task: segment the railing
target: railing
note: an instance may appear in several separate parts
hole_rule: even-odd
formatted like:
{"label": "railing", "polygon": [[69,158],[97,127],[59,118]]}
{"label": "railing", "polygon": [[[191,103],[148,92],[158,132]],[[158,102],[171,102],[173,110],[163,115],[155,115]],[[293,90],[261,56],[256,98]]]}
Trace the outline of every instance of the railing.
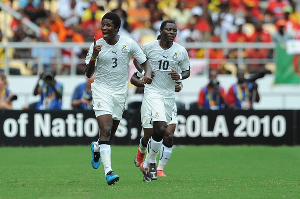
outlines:
{"label": "railing", "polygon": [[[193,42],[195,43],[181,43],[185,48],[190,49],[205,49],[204,59],[209,60],[210,64],[217,63],[221,60],[217,59],[209,59],[209,49],[213,48],[216,49],[222,49],[225,51],[232,49],[237,49],[238,53],[238,57],[235,59],[226,59],[226,62],[230,62],[234,64],[240,69],[244,64],[248,64],[253,63],[254,59],[245,59],[243,55],[243,51],[248,48],[267,49],[275,49],[275,43],[213,43],[209,42],[205,43]],[[0,60],[0,64],[4,64],[5,66],[4,70],[5,74],[9,75],[9,68],[8,68],[10,61],[18,60],[23,61],[34,61],[34,59],[28,59],[24,60],[16,59],[9,58],[9,49],[21,49],[44,48],[56,48],[57,56],[54,63],[57,69],[60,69],[62,65],[62,59],[61,50],[65,48],[72,48],[71,56],[71,60],[73,60],[75,55],[74,50],[75,47],[79,47],[83,49],[88,49],[91,44],[90,42],[82,43],[74,43],[70,42],[60,43],[33,42],[32,43],[12,42],[8,43],[1,43],[0,48],[4,48],[6,55],[4,60]],[[266,59],[258,59],[259,63],[263,64],[270,63],[274,63],[274,57]],[[76,75],[76,64],[71,62],[70,73],[72,75]],[[41,57],[39,57],[37,61],[38,65],[38,75],[42,69]],[[84,64],[84,59],[80,59],[79,62],[80,64]],[[255,58],[255,63],[257,61]]]}

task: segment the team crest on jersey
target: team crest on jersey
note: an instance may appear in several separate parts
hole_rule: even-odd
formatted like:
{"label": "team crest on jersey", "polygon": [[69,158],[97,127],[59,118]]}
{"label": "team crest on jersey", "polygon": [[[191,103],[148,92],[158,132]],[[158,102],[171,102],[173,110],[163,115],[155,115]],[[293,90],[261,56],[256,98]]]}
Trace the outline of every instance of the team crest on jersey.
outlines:
{"label": "team crest on jersey", "polygon": [[100,108],[101,106],[101,104],[100,100],[97,104],[97,107]]}
{"label": "team crest on jersey", "polygon": [[155,117],[159,117],[159,112],[156,112],[155,115]]}
{"label": "team crest on jersey", "polygon": [[122,52],[127,53],[128,51],[128,50],[125,44],[124,44],[122,48]]}
{"label": "team crest on jersey", "polygon": [[178,53],[176,51],[173,56],[174,59],[177,59],[178,55]]}

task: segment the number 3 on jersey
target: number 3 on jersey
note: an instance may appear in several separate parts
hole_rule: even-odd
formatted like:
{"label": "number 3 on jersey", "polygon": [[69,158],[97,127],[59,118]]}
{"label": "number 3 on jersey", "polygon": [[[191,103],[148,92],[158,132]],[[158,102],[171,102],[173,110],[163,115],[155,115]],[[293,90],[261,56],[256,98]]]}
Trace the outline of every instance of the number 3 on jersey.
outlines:
{"label": "number 3 on jersey", "polygon": [[162,61],[164,60],[162,60],[157,61],[159,62],[159,70],[168,70],[169,66],[169,61],[167,60]]}
{"label": "number 3 on jersey", "polygon": [[113,63],[112,67],[115,68],[117,67],[117,58],[112,58],[112,65]]}

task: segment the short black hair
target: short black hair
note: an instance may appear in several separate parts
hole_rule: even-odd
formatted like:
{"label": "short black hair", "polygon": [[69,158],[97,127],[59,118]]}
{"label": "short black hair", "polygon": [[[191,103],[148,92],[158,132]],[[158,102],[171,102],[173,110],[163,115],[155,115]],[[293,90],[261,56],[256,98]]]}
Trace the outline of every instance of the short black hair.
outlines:
{"label": "short black hair", "polygon": [[114,25],[116,28],[120,28],[121,24],[121,20],[119,16],[114,12],[107,12],[102,18],[102,20],[107,19],[112,20]]}
{"label": "short black hair", "polygon": [[160,27],[160,30],[164,30],[163,29],[166,25],[168,23],[172,23],[176,25],[175,21],[173,20],[167,20],[163,21]]}

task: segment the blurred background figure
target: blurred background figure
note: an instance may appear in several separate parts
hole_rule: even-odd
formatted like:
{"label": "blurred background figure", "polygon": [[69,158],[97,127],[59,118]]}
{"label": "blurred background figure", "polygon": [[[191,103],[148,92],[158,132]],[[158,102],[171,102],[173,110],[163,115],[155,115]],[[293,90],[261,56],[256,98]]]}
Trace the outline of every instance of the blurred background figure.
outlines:
{"label": "blurred background figure", "polygon": [[217,79],[218,74],[216,70],[211,70],[209,74],[209,82],[206,86],[201,89],[199,94],[197,103],[199,109],[210,110],[221,110],[225,109],[225,91],[223,87],[222,87]]}
{"label": "blurred background figure", "polygon": [[17,99],[16,95],[13,94],[8,87],[8,83],[5,74],[1,73],[0,74],[0,109],[12,110],[12,102]]}
{"label": "blurred background figure", "polygon": [[55,80],[56,72],[53,70],[47,70],[42,76],[42,82],[41,86],[37,89],[38,94],[40,95],[40,99],[37,103],[35,108],[38,110],[61,110],[62,108],[62,103],[63,87],[62,83],[60,83]]}
{"label": "blurred background figure", "polygon": [[[31,53],[31,57],[35,60],[33,65],[32,66],[32,74],[35,75],[39,73],[41,73],[52,68],[54,68],[53,65],[54,59],[56,56],[56,51],[54,47],[52,48],[47,48],[33,47]],[[40,37],[39,40],[41,42],[49,42],[50,44],[49,37],[49,32],[45,30],[45,32],[42,32]],[[43,66],[39,69],[39,65]]]}
{"label": "blurred background figure", "polygon": [[90,78],[86,78],[86,82],[81,83],[78,85],[76,87],[73,93],[72,98],[71,105],[74,110],[92,110],[92,100],[91,85],[94,81],[95,75],[94,75]]}
{"label": "blurred background figure", "polygon": [[256,81],[249,80],[251,79],[246,80],[244,70],[238,68],[237,73],[237,83],[234,84],[230,87],[226,97],[226,102],[227,106],[229,109],[240,110],[248,110],[253,109],[253,104],[254,102],[258,102],[260,101],[260,97],[258,91],[258,85],[254,82]]}

